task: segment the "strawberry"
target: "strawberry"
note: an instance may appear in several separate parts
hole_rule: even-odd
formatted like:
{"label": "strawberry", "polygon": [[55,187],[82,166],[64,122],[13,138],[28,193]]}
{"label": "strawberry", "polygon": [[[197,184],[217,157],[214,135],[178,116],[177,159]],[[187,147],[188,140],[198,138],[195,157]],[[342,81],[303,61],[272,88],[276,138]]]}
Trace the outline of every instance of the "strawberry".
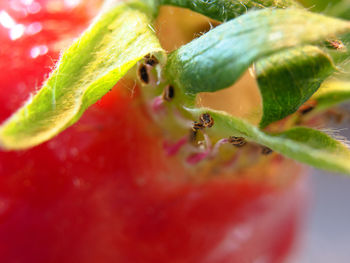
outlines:
{"label": "strawberry", "polygon": [[[263,262],[274,263],[285,262],[296,243],[307,200],[307,178],[303,174],[304,169],[292,159],[323,169],[350,174],[350,151],[343,143],[318,130],[310,128],[324,123],[330,107],[350,98],[347,76],[337,71],[348,59],[350,21],[309,12],[294,0],[271,1],[267,0],[245,1],[157,0],[103,1],[98,14],[91,11],[100,1],[14,1],[2,4],[0,13],[1,37],[4,49],[0,53],[1,108],[0,143],[0,259],[4,262],[182,262],[186,263]],[[252,74],[243,78],[244,88],[230,87],[248,71]],[[206,16],[195,16],[193,12],[161,7],[165,5],[183,7]],[[345,17],[334,8],[331,15]],[[89,27],[77,38],[93,17]],[[77,37],[70,47],[65,45]],[[19,107],[28,96],[27,103]],[[42,89],[35,89],[42,82]]]}
{"label": "strawberry", "polygon": [[[128,90],[121,92],[112,92],[97,105],[91,108],[79,123],[47,143],[28,151],[17,153],[1,153],[1,173],[0,256],[3,262],[199,262],[234,262],[251,261],[260,259],[269,262],[282,262],[290,250],[300,226],[305,195],[305,178],[297,176],[299,169],[287,162],[275,160],[271,167],[258,167],[241,171],[236,179],[218,175],[201,179],[201,174],[188,171],[180,158],[166,156],[161,131],[146,114],[137,94],[131,99]],[[251,178],[252,175],[272,178],[265,181]],[[282,172],[284,176],[282,182],[277,178]]]}
{"label": "strawberry", "polygon": [[[1,55],[0,68],[1,72],[0,81],[2,87],[0,91],[0,103],[2,107],[0,114],[0,120],[2,121],[6,118],[28,98],[29,94],[34,92],[47,76],[55,62],[59,56],[59,52],[70,43],[71,38],[76,37],[88,24],[93,14],[92,9],[86,7],[82,5],[75,6],[66,1],[57,1],[53,2],[48,0],[32,1],[23,1],[16,0],[12,1],[0,1],[0,30],[1,44],[0,57]],[[90,1],[93,5],[97,6],[98,1]],[[9,91],[17,95],[10,97]]]}
{"label": "strawberry", "polygon": [[[140,88],[132,79],[125,78],[99,102],[90,108],[79,122],[55,138],[33,149],[16,152],[0,152],[0,260],[5,263],[18,262],[95,262],[143,262],[221,262],[282,262],[288,254],[296,238],[304,208],[302,204],[305,198],[305,177],[297,175],[301,167],[278,156],[272,157],[269,162],[241,169],[233,174],[223,169],[216,171],[198,170],[185,162],[183,152],[170,156],[164,145],[169,143],[162,130],[149,113],[140,93]],[[81,6],[52,13],[45,8],[49,1],[36,1],[42,8],[37,12],[23,14],[27,6],[17,3],[23,10],[16,13],[9,1],[1,4],[2,14],[12,16],[17,24],[41,28],[37,33],[25,33],[16,40],[9,38],[9,28],[1,28],[1,39],[0,110],[2,121],[28,97],[43,80],[58,57],[59,47],[67,38],[75,36],[91,17],[85,7]],[[62,5],[67,1],[55,1]]]}

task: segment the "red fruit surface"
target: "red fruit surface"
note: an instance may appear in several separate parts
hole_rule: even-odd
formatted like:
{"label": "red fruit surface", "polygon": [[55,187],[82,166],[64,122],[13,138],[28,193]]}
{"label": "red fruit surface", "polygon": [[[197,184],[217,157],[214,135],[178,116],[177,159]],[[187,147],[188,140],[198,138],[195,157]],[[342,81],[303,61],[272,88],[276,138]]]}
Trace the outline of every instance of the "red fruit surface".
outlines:
{"label": "red fruit surface", "polygon": [[[92,11],[98,5],[99,0],[87,0],[90,9],[81,4],[77,4],[81,1],[55,0],[0,0],[0,81],[1,85],[0,94],[0,103],[1,107],[0,116],[0,122],[6,118],[28,98],[30,93],[35,91],[39,88],[59,57],[60,50],[70,44],[73,38],[83,31],[91,17],[96,11]],[[13,96],[7,96],[10,92]],[[73,3],[77,3],[76,7]]]}
{"label": "red fruit surface", "polygon": [[[164,153],[162,132],[146,113],[138,89],[132,97],[129,88],[134,85],[134,81],[123,80],[116,88],[86,112],[79,122],[49,142],[27,151],[13,152],[0,152],[0,263],[56,263],[62,262],[107,263],[111,262],[126,263],[277,263],[283,261],[291,248],[299,228],[305,196],[305,178],[299,175],[300,169],[291,162],[272,157],[270,164],[240,171],[230,176],[216,175],[203,179],[194,167],[186,167],[181,156],[169,157]],[[38,13],[22,16],[11,9],[10,3],[17,1],[1,1],[0,10],[8,12],[19,23],[43,23],[43,29],[35,35],[25,35],[15,40],[9,39],[9,30],[0,25],[0,111],[1,121],[17,108],[42,81],[59,55],[55,44],[78,33],[91,17],[83,7],[51,13],[44,8]],[[36,45],[47,45],[48,52],[33,58],[29,51]],[[45,22],[55,20],[52,29]],[[47,1],[39,1],[43,6]]]}

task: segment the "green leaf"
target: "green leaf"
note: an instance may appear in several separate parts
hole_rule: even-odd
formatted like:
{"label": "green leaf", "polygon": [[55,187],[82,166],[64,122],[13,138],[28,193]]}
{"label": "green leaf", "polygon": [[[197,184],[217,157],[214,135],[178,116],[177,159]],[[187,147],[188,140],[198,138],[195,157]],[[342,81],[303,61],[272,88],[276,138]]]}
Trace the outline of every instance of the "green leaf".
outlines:
{"label": "green leaf", "polygon": [[350,23],[297,9],[267,9],[265,10],[253,11],[221,25],[215,28],[204,35],[183,46],[169,55],[166,74],[170,80],[187,94],[196,94],[200,92],[212,92],[229,87],[242,75],[253,62],[280,50],[325,39],[336,34],[344,33],[350,31]]}
{"label": "green leaf", "polygon": [[264,127],[273,122],[282,119],[290,114],[294,113],[297,109],[315,93],[323,81],[335,71],[335,67],[330,57],[320,49],[314,46],[304,46],[279,52],[271,56],[258,61],[255,65],[255,71],[259,87],[263,101],[263,116],[260,123],[260,127]]}
{"label": "green leaf", "polygon": [[[259,126],[264,127],[273,122],[282,119],[290,114],[294,113],[319,87],[322,82],[336,69],[330,57],[325,53],[316,47],[308,46],[308,47],[291,50],[282,51],[271,57],[260,59],[256,65],[257,78],[263,101],[263,116]],[[285,8],[288,7],[300,7],[302,6],[294,1],[238,1],[216,0],[212,1],[166,0],[161,0],[161,4],[167,4],[187,8],[200,13],[216,20],[223,21],[229,20],[245,13],[251,9],[259,9],[269,7]],[[339,64],[349,57],[348,52],[330,52]],[[317,4],[326,4],[330,1],[317,1]],[[344,10],[344,0],[336,6],[343,5],[342,10]],[[286,96],[279,96],[282,94]]]}
{"label": "green leaf", "polygon": [[300,0],[301,3],[306,7],[312,11],[318,12],[322,12],[323,14],[332,16],[345,19],[350,19],[350,4],[349,0]]}
{"label": "green leaf", "polygon": [[348,1],[346,0],[300,0],[298,1],[304,5],[304,6],[313,11],[326,13],[329,14],[327,11],[335,5],[342,1]]}
{"label": "green leaf", "polygon": [[197,0],[159,0],[160,4],[165,5],[171,5],[186,8],[222,22],[235,18],[245,13],[249,10],[254,9],[261,9],[269,7],[283,8],[290,7],[300,7],[302,6],[293,0],[245,0],[241,1],[237,0],[213,0],[209,1]]}
{"label": "green leaf", "polygon": [[327,14],[341,18],[346,19],[350,19],[350,8],[349,1],[347,0],[343,0],[339,1],[335,4],[331,6],[325,10]]}
{"label": "green leaf", "polygon": [[140,2],[120,3],[114,7],[104,8],[106,10],[84,34],[67,50],[63,54],[57,67],[38,93],[3,124],[0,128],[0,147],[8,150],[29,148],[50,139],[69,126],[76,122],[87,108],[98,100],[113,87],[122,76],[141,59],[150,52],[161,52],[162,50],[158,41],[150,26],[150,17],[145,13],[146,7]]}
{"label": "green leaf", "polygon": [[341,103],[343,103],[347,101],[350,101],[350,81],[334,80],[329,80],[322,84],[322,85],[318,91],[316,92],[312,98],[316,100],[317,102],[317,109],[320,110],[324,110]]}
{"label": "green leaf", "polygon": [[302,4],[310,10],[316,12],[321,12],[326,15],[332,16],[345,19],[350,19],[350,12],[349,14],[350,8],[349,1],[347,0],[299,0]]}
{"label": "green leaf", "polygon": [[350,150],[342,143],[337,141],[326,134],[319,131],[304,127],[300,127],[294,128],[282,133],[272,134],[264,132],[255,126],[241,119],[229,115],[223,112],[203,108],[199,109],[187,109],[194,119],[198,119],[201,114],[205,113],[209,113],[214,120],[215,125],[206,131],[210,136],[218,139],[233,136],[239,136],[244,137],[249,141],[257,143],[266,146],[275,151],[285,156],[306,164],[325,170],[350,174]]}

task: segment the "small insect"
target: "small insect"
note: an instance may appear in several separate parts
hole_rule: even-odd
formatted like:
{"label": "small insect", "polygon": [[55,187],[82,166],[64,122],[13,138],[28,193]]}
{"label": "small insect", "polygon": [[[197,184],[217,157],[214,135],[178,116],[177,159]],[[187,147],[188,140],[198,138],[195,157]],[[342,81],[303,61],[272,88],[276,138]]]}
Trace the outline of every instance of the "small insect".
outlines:
{"label": "small insect", "polygon": [[173,86],[171,85],[167,85],[169,86],[166,86],[163,92],[163,98],[164,100],[169,102],[173,99],[175,95],[175,91]]}
{"label": "small insect", "polygon": [[205,114],[201,114],[199,119],[201,124],[204,125],[202,126],[206,128],[210,128],[214,125],[214,121],[213,119],[208,113],[203,113]]}
{"label": "small insect", "polygon": [[264,155],[268,155],[272,153],[273,151],[273,150],[265,146],[262,146],[261,149],[261,153]]}
{"label": "small insect", "polygon": [[242,137],[230,136],[228,140],[228,142],[232,144],[233,146],[238,147],[242,147],[247,144],[247,140],[246,142],[245,138]]}
{"label": "small insect", "polygon": [[154,66],[158,64],[159,63],[158,59],[153,55],[149,54],[144,57],[145,61],[146,64],[152,66]]}
{"label": "small insect", "polygon": [[204,125],[200,122],[195,121],[193,124],[192,129],[193,131],[197,132],[199,130],[204,128]]}
{"label": "small insect", "polygon": [[149,82],[149,77],[146,65],[144,64],[140,64],[138,70],[138,76],[140,80],[143,84],[148,84]]}
{"label": "small insect", "polygon": [[327,42],[327,46],[330,48],[338,50],[343,49],[345,46],[342,41],[338,40],[328,40]]}

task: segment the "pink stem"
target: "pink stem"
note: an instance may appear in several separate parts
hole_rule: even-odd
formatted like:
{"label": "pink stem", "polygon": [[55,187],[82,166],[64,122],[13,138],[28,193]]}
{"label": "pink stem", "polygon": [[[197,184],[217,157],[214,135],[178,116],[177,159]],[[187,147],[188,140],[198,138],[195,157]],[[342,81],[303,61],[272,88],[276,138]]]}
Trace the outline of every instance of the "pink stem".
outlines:
{"label": "pink stem", "polygon": [[164,101],[162,97],[160,96],[159,96],[155,98],[154,99],[152,102],[151,106],[152,110],[156,113],[158,113],[162,111],[164,111],[165,107],[164,106]]}
{"label": "pink stem", "polygon": [[179,141],[174,144],[172,144],[168,142],[164,142],[163,146],[168,156],[172,156],[178,153],[181,148],[188,142],[188,136],[182,137]]}
{"label": "pink stem", "polygon": [[206,151],[198,153],[193,154],[189,156],[186,160],[188,164],[194,165],[207,158],[210,154],[210,150],[206,150]]}

